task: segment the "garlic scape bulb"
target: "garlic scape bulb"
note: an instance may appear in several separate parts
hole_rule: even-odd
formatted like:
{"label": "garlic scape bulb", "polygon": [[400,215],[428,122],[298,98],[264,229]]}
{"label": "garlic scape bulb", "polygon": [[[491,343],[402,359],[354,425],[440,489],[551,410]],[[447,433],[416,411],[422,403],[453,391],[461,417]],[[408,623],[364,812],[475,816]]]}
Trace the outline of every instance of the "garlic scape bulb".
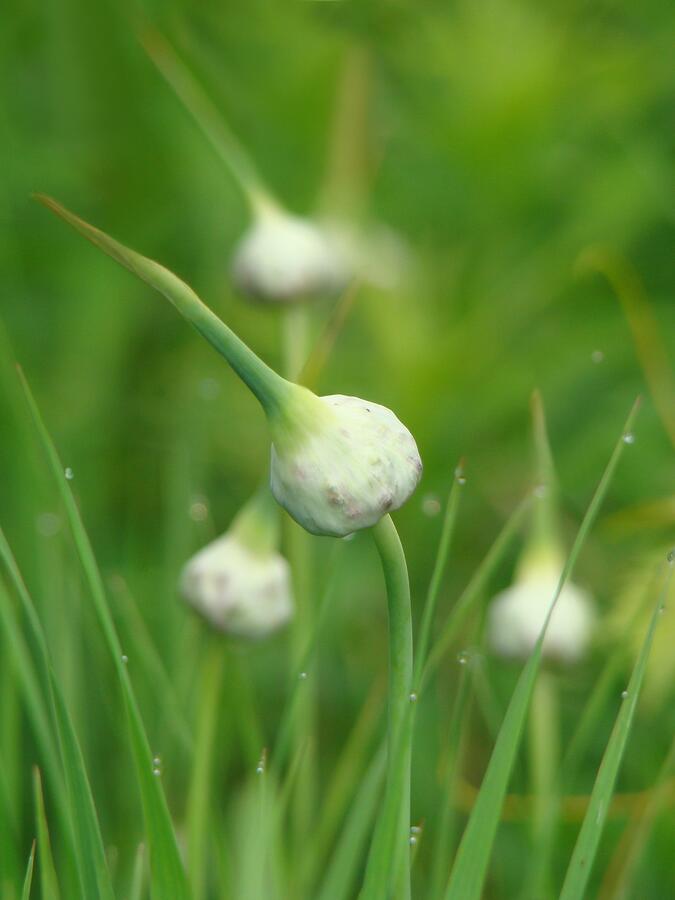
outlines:
{"label": "garlic scape bulb", "polygon": [[259,205],[253,223],[241,239],[235,251],[232,267],[233,279],[238,289],[245,295],[272,303],[285,303],[311,296],[318,296],[333,292],[346,284],[347,278],[340,253],[320,227],[309,219],[291,215],[274,204]]}
{"label": "garlic scape bulb", "polygon": [[[488,612],[488,638],[495,652],[501,656],[524,659],[528,657],[535,646],[546,620],[564,567],[565,557],[558,535],[558,518],[555,474],[546,429],[543,407],[539,391],[532,395],[532,406],[537,483],[529,538],[516,570],[514,584],[494,598]],[[595,620],[592,598],[585,590],[568,580],[557,599],[542,646],[543,656],[565,663],[574,663],[582,658],[592,637]]]}
{"label": "garlic scape bulb", "polygon": [[[519,568],[514,584],[493,599],[488,614],[488,638],[493,649],[498,655],[516,659],[526,659],[533,650],[546,619],[551,602],[555,594],[564,562],[563,556],[552,547],[548,549],[541,547],[535,554],[526,554]],[[595,619],[590,594],[569,580],[562,589],[549,623],[543,645],[543,654],[547,658],[568,664],[576,663],[584,656],[592,636]]]}
{"label": "garlic scape bulb", "polygon": [[241,510],[226,533],[202,549],[186,563],[181,576],[180,587],[185,599],[217,629],[236,636],[253,639],[262,638],[285,624],[292,616],[294,608],[289,565],[278,551],[279,537],[279,511],[265,484]]}
{"label": "garlic scape bulb", "polygon": [[141,38],[142,44],[159,71],[232,174],[246,197],[253,221],[239,242],[233,255],[232,272],[235,285],[244,295],[273,304],[284,304],[310,296],[318,296],[335,291],[345,284],[341,255],[320,226],[310,219],[293,215],[283,209],[266,186],[245,148],[232,132],[218,110],[167,40],[154,29],[146,27]]}
{"label": "garlic scape bulb", "polygon": [[422,464],[413,436],[389,409],[366,400],[338,395],[322,397],[279,376],[248,348],[199,298],[189,286],[159,264],[132,251],[60,206],[52,199],[39,195],[38,199],[106,253],[165,296],[196,329],[225,358],[261,404],[268,420],[272,439],[271,486],[276,499],[300,525],[316,535],[342,536],[376,524],[385,514],[404,505],[421,478]]}

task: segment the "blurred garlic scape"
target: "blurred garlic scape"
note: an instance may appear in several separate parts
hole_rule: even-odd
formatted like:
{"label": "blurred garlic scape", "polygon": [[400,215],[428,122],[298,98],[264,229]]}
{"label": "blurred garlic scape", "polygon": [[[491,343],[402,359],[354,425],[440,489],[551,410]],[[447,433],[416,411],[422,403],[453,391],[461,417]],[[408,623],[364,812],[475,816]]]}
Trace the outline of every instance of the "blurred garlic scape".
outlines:
{"label": "blurred garlic scape", "polygon": [[[494,597],[488,613],[488,638],[493,649],[497,654],[508,658],[525,659],[531,654],[543,627],[563,569],[564,561],[562,554],[551,544],[526,553],[519,567],[514,585]],[[543,645],[543,653],[546,658],[569,664],[579,661],[585,653],[592,635],[595,619],[590,594],[569,580],[562,589],[549,623]]]}
{"label": "blurred garlic scape", "polygon": [[282,626],[292,617],[294,609],[289,565],[278,551],[279,533],[278,511],[266,486],[263,486],[241,510],[226,533],[199,551],[184,567],[180,582],[181,590],[186,600],[216,628],[233,635],[251,639],[262,638]]}
{"label": "blurred garlic scape", "polygon": [[[558,538],[558,516],[555,499],[555,472],[548,439],[542,398],[538,390],[531,397],[535,462],[538,481],[532,513],[531,534],[516,571],[515,583],[493,600],[488,613],[488,638],[496,654],[512,658],[527,658],[535,646],[546,621],[564,566],[564,554]],[[558,597],[543,641],[542,650],[545,657],[570,664],[582,658],[591,639],[595,620],[591,596],[585,591],[567,579]]]}
{"label": "blurred garlic scape", "polygon": [[376,524],[383,515],[402,506],[416,488],[422,473],[422,462],[412,435],[389,409],[374,403],[339,395],[320,398],[307,389],[283,379],[250,350],[196,295],[189,286],[161,265],[130,250],[48,198],[38,194],[38,199],[111,257],[165,296],[228,362],[257,398],[266,414],[272,436],[271,485],[276,500],[307,530],[318,535],[342,536]]}

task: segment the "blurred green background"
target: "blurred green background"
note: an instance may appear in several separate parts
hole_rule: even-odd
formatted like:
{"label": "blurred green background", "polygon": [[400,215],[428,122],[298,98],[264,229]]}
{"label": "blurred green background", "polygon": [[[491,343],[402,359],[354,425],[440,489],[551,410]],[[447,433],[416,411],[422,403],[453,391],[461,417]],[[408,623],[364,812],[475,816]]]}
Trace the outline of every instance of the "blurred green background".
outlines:
{"label": "blurred green background", "polygon": [[[575,531],[636,394],[645,394],[634,445],[628,448],[598,526],[585,548],[577,578],[593,591],[603,620],[593,658],[563,677],[564,713],[572,722],[615,634],[607,625],[625,594],[645,587],[675,534],[673,506],[636,514],[634,506],[663,501],[675,492],[674,448],[656,410],[626,317],[608,278],[577,264],[600,246],[638,279],[671,363],[675,358],[673,283],[673,7],[665,2],[440,2],[150,3],[137,7],[79,0],[7,1],[0,31],[0,313],[7,331],[0,402],[0,516],[45,617],[85,746],[106,840],[117,846],[124,866],[139,836],[134,790],[109,791],[132,776],[115,730],[119,702],[51,487],[15,386],[14,358],[24,367],[73,482],[104,574],[125,579],[167,667],[186,697],[196,701],[194,670],[205,635],[176,597],[176,576],[190,553],[225,527],[264,474],[269,447],[263,416],[225,364],[156,295],[76,237],[30,199],[31,190],[45,191],[121,240],[178,272],[266,361],[279,366],[279,315],[238,298],[229,283],[230,254],[249,221],[240,189],[143,52],[134,31],[147,16],[171,39],[248,150],[274,193],[296,214],[315,211],[332,170],[337,101],[356,48],[367,62],[361,83],[367,114],[347,125],[366,216],[389,226],[409,249],[409,273],[393,291],[363,286],[321,381],[320,392],[354,394],[391,406],[416,436],[426,468],[418,494],[395,516],[408,557],[416,611],[420,610],[441,523],[428,500],[446,496],[458,458],[465,456],[468,480],[441,608],[447,611],[507,516],[532,483],[528,402],[535,386],[543,391],[569,538]],[[323,775],[330,772],[360,703],[386,664],[385,608],[377,562],[366,534],[349,545],[317,670],[321,712],[318,758]],[[618,789],[648,789],[672,739],[675,716],[668,664],[675,628],[664,616],[655,658],[662,661],[639,715]],[[436,760],[458,667],[452,653],[434,696],[420,709],[413,815],[434,819]],[[269,741],[284,694],[288,634],[236,652],[249,668]],[[672,807],[657,829],[641,870],[640,897],[674,896]],[[528,828],[515,822],[500,831],[488,896],[517,897]],[[465,777],[477,785],[492,744],[488,728],[478,715]],[[615,715],[609,708],[576,786],[587,793]],[[167,744],[165,782],[178,819],[184,801],[185,779]],[[498,717],[514,678],[512,667],[486,662]],[[139,685],[151,732],[161,744],[166,724],[151,685]],[[600,853],[606,867],[623,825],[613,819]],[[563,872],[578,825],[563,834],[556,866]],[[320,571],[332,542],[313,540]],[[331,309],[325,301],[314,308],[316,331]],[[235,751],[228,785],[248,761]],[[428,861],[419,849],[420,891]],[[492,587],[509,584],[510,564]],[[513,788],[527,789],[521,771]]]}

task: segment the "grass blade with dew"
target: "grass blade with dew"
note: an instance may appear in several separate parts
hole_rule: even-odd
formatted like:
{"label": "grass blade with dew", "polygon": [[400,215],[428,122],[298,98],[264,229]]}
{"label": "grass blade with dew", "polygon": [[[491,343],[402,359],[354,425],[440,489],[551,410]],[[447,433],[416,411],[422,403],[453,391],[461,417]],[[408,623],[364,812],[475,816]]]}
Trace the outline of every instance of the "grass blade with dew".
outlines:
{"label": "grass blade with dew", "polygon": [[532,495],[528,495],[520,503],[509,517],[483,560],[474,573],[467,586],[462,592],[450,612],[439,637],[430,650],[424,668],[421,681],[422,685],[437,667],[474,605],[484,591],[496,569],[500,565],[511,542],[521,528],[532,502]]}
{"label": "grass blade with dew", "polygon": [[324,865],[329,850],[334,844],[340,824],[351,801],[357,794],[357,789],[369,762],[368,756],[373,737],[380,722],[385,683],[377,679],[368,695],[334,766],[329,784],[322,799],[320,817],[311,836],[307,851],[303,856],[303,884],[314,885],[318,874]]}
{"label": "grass blade with dew", "polygon": [[27,404],[50,469],[55,480],[94,607],[119,680],[127,716],[130,745],[137,771],[146,825],[146,833],[150,854],[151,883],[153,895],[159,898],[171,897],[180,900],[188,897],[187,881],[179,853],[175,833],[159,778],[154,773],[153,758],[127,668],[127,657],[123,653],[108,604],[103,583],[90,542],[59,457],[23,373],[18,369]]}
{"label": "grass blade with dew", "polygon": [[413,692],[419,694],[423,674],[427,658],[438,598],[448,559],[450,547],[457,519],[462,490],[466,480],[464,473],[464,460],[460,461],[455,469],[453,482],[448,499],[435,561],[419,628],[418,640],[416,645],[413,678]]}
{"label": "grass blade with dew", "polygon": [[21,896],[22,900],[30,900],[30,896],[32,885],[35,855],[36,843],[34,839],[31,847]]}
{"label": "grass blade with dew", "polygon": [[225,123],[221,114],[168,42],[155,28],[146,25],[140,29],[139,40],[145,51],[183,106],[191,116],[235,178],[243,191],[254,213],[263,207],[277,206],[243,147]]}
{"label": "grass blade with dew", "polygon": [[445,751],[443,784],[440,793],[440,813],[436,829],[428,894],[428,900],[438,900],[442,895],[447,877],[447,862],[450,858],[454,839],[453,832],[456,828],[456,813],[454,807],[457,788],[458,769],[462,753],[462,745],[468,723],[467,709],[469,705],[470,693],[473,671],[471,667],[466,665],[461,667],[459,682],[455,691],[450,722]]}
{"label": "grass blade with dew", "polygon": [[598,896],[598,900],[628,900],[633,882],[655,821],[663,809],[672,791],[672,783],[671,776],[675,767],[675,740],[674,738],[645,804],[633,814],[617,846],[612,860],[606,871]]}
{"label": "grass blade with dew", "polygon": [[219,635],[210,635],[209,645],[203,660],[198,694],[200,701],[197,712],[195,743],[195,753],[187,804],[187,822],[189,877],[193,900],[201,900],[205,896],[208,881],[207,850],[210,831],[212,777],[214,742],[219,707],[222,700],[225,646]]}
{"label": "grass blade with dew", "polygon": [[335,844],[333,855],[327,869],[321,886],[316,895],[317,900],[345,900],[353,896],[354,889],[360,869],[360,865],[371,829],[381,791],[386,765],[386,747],[382,744],[361,781],[357,794],[346,819],[339,837]]}
{"label": "grass blade with dew", "polygon": [[548,624],[563,587],[575,567],[580,552],[602,504],[626,444],[625,437],[630,434],[640,403],[639,397],[631,410],[621,434],[589,505],[561,575],[543,627],[534,649],[520,675],[505,714],[499,734],[457,854],[446,893],[446,900],[479,900],[483,887],[507,788],[517,753],[542,655],[542,646]]}
{"label": "grass blade with dew", "polygon": [[[66,788],[66,800],[61,799],[57,780],[54,781],[57,798],[69,815],[69,835],[81,883],[82,898],[96,897],[102,900],[113,900],[113,891],[107,864],[97,815],[79,742],[61,690],[52,670],[46,639],[32,600],[11,550],[0,529],[0,554],[22,607],[39,659],[43,680],[53,716]],[[51,750],[48,759],[56,754]]]}
{"label": "grass blade with dew", "polygon": [[187,760],[191,760],[194,752],[194,741],[185,714],[177,698],[177,690],[168,673],[134,597],[124,579],[120,576],[109,579],[109,587],[114,596],[114,601],[122,623],[122,630],[128,643],[129,652],[145,672],[145,680],[150,690],[155,693],[156,701],[165,714],[168,729],[179,744]]}
{"label": "grass blade with dew", "polygon": [[38,859],[42,900],[60,900],[60,894],[57,875],[54,863],[45,809],[40,772],[38,768],[34,766],[33,773],[33,785],[36,823]]}
{"label": "grass blade with dew", "polygon": [[583,822],[570,860],[559,900],[580,900],[584,897],[605,823],[616,780],[630,734],[652,644],[658,621],[663,609],[673,571],[672,566],[667,573],[664,585],[658,597],[653,614],[627,689],[622,695],[621,707],[600,765]]}

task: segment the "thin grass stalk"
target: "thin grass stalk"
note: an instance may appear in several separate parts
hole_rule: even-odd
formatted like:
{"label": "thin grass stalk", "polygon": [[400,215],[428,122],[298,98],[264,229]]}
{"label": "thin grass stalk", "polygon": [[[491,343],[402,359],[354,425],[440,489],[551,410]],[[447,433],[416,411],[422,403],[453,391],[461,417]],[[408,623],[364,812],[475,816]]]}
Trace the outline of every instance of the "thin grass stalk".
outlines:
{"label": "thin grass stalk", "polygon": [[660,615],[663,610],[674,569],[670,566],[663,587],[656,602],[648,629],[627,689],[622,696],[622,703],[596,777],[588,807],[569,863],[559,900],[581,900],[585,896],[597,850],[604,828],[616,780],[631,730],[652,644]]}
{"label": "thin grass stalk", "polygon": [[413,680],[413,691],[419,695],[423,673],[427,658],[438,598],[444,575],[446,570],[451,542],[454,534],[463,487],[465,482],[463,461],[461,459],[455,470],[453,483],[447,501],[440,538],[419,629],[415,652]]}
{"label": "thin grass stalk", "polygon": [[187,819],[189,878],[192,900],[203,900],[207,893],[209,867],[207,861],[208,836],[211,832],[210,823],[212,814],[211,803],[211,794],[213,782],[213,767],[214,741],[223,692],[224,648],[222,641],[214,637],[210,640],[202,666],[198,695],[199,699],[196,728],[195,749],[191,782],[188,797]]}
{"label": "thin grass stalk", "polygon": [[410,776],[412,732],[411,694],[413,663],[412,623],[409,585],[406,560],[398,534],[390,516],[386,514],[372,530],[375,542],[381,561],[387,590],[389,621],[389,651],[388,748],[385,796],[377,822],[366,869],[360,900],[383,900],[388,896],[394,883],[398,884],[400,864],[402,873],[403,897],[410,895],[410,857],[408,841],[408,831],[410,820]]}
{"label": "thin grass stalk", "polygon": [[440,900],[445,886],[457,823],[457,817],[455,808],[457,787],[463,742],[466,736],[469,718],[468,710],[473,669],[468,666],[462,666],[454,696],[444,762],[444,774],[440,795],[440,814],[436,825],[428,893],[428,900]]}
{"label": "thin grass stalk", "polygon": [[36,825],[38,862],[42,900],[60,900],[60,894],[57,876],[53,858],[45,809],[40,773],[38,767],[33,767],[33,789]]}
{"label": "thin grass stalk", "polygon": [[423,672],[421,682],[422,686],[437,668],[449,646],[455,638],[474,605],[486,588],[493,574],[502,561],[513,539],[519,531],[532,504],[532,495],[528,495],[520,503],[508,518],[488,552],[474,573],[465,589],[461,593],[449,614],[440,635],[430,649]]}
{"label": "thin grass stalk", "polygon": [[150,854],[153,893],[159,898],[169,893],[178,900],[188,897],[187,882],[164,794],[159,780],[153,773],[152,754],[127,667],[127,657],[123,652],[107,602],[103,583],[89,539],[56,449],[47,430],[23,373],[18,369],[27,404],[50,468],[55,480],[98,619],[119,680],[128,722],[130,742],[136,767],[145,817]]}
{"label": "thin grass stalk", "polygon": [[479,900],[482,890],[509,780],[512,771],[542,655],[542,647],[548,625],[563,587],[573,571],[579,555],[604,499],[626,445],[624,436],[631,431],[640,403],[639,397],[632,408],[606,468],[592,498],[562,572],[544,624],[534,649],[521,673],[509,704],[479,792],[460,845],[446,894],[446,900]]}

